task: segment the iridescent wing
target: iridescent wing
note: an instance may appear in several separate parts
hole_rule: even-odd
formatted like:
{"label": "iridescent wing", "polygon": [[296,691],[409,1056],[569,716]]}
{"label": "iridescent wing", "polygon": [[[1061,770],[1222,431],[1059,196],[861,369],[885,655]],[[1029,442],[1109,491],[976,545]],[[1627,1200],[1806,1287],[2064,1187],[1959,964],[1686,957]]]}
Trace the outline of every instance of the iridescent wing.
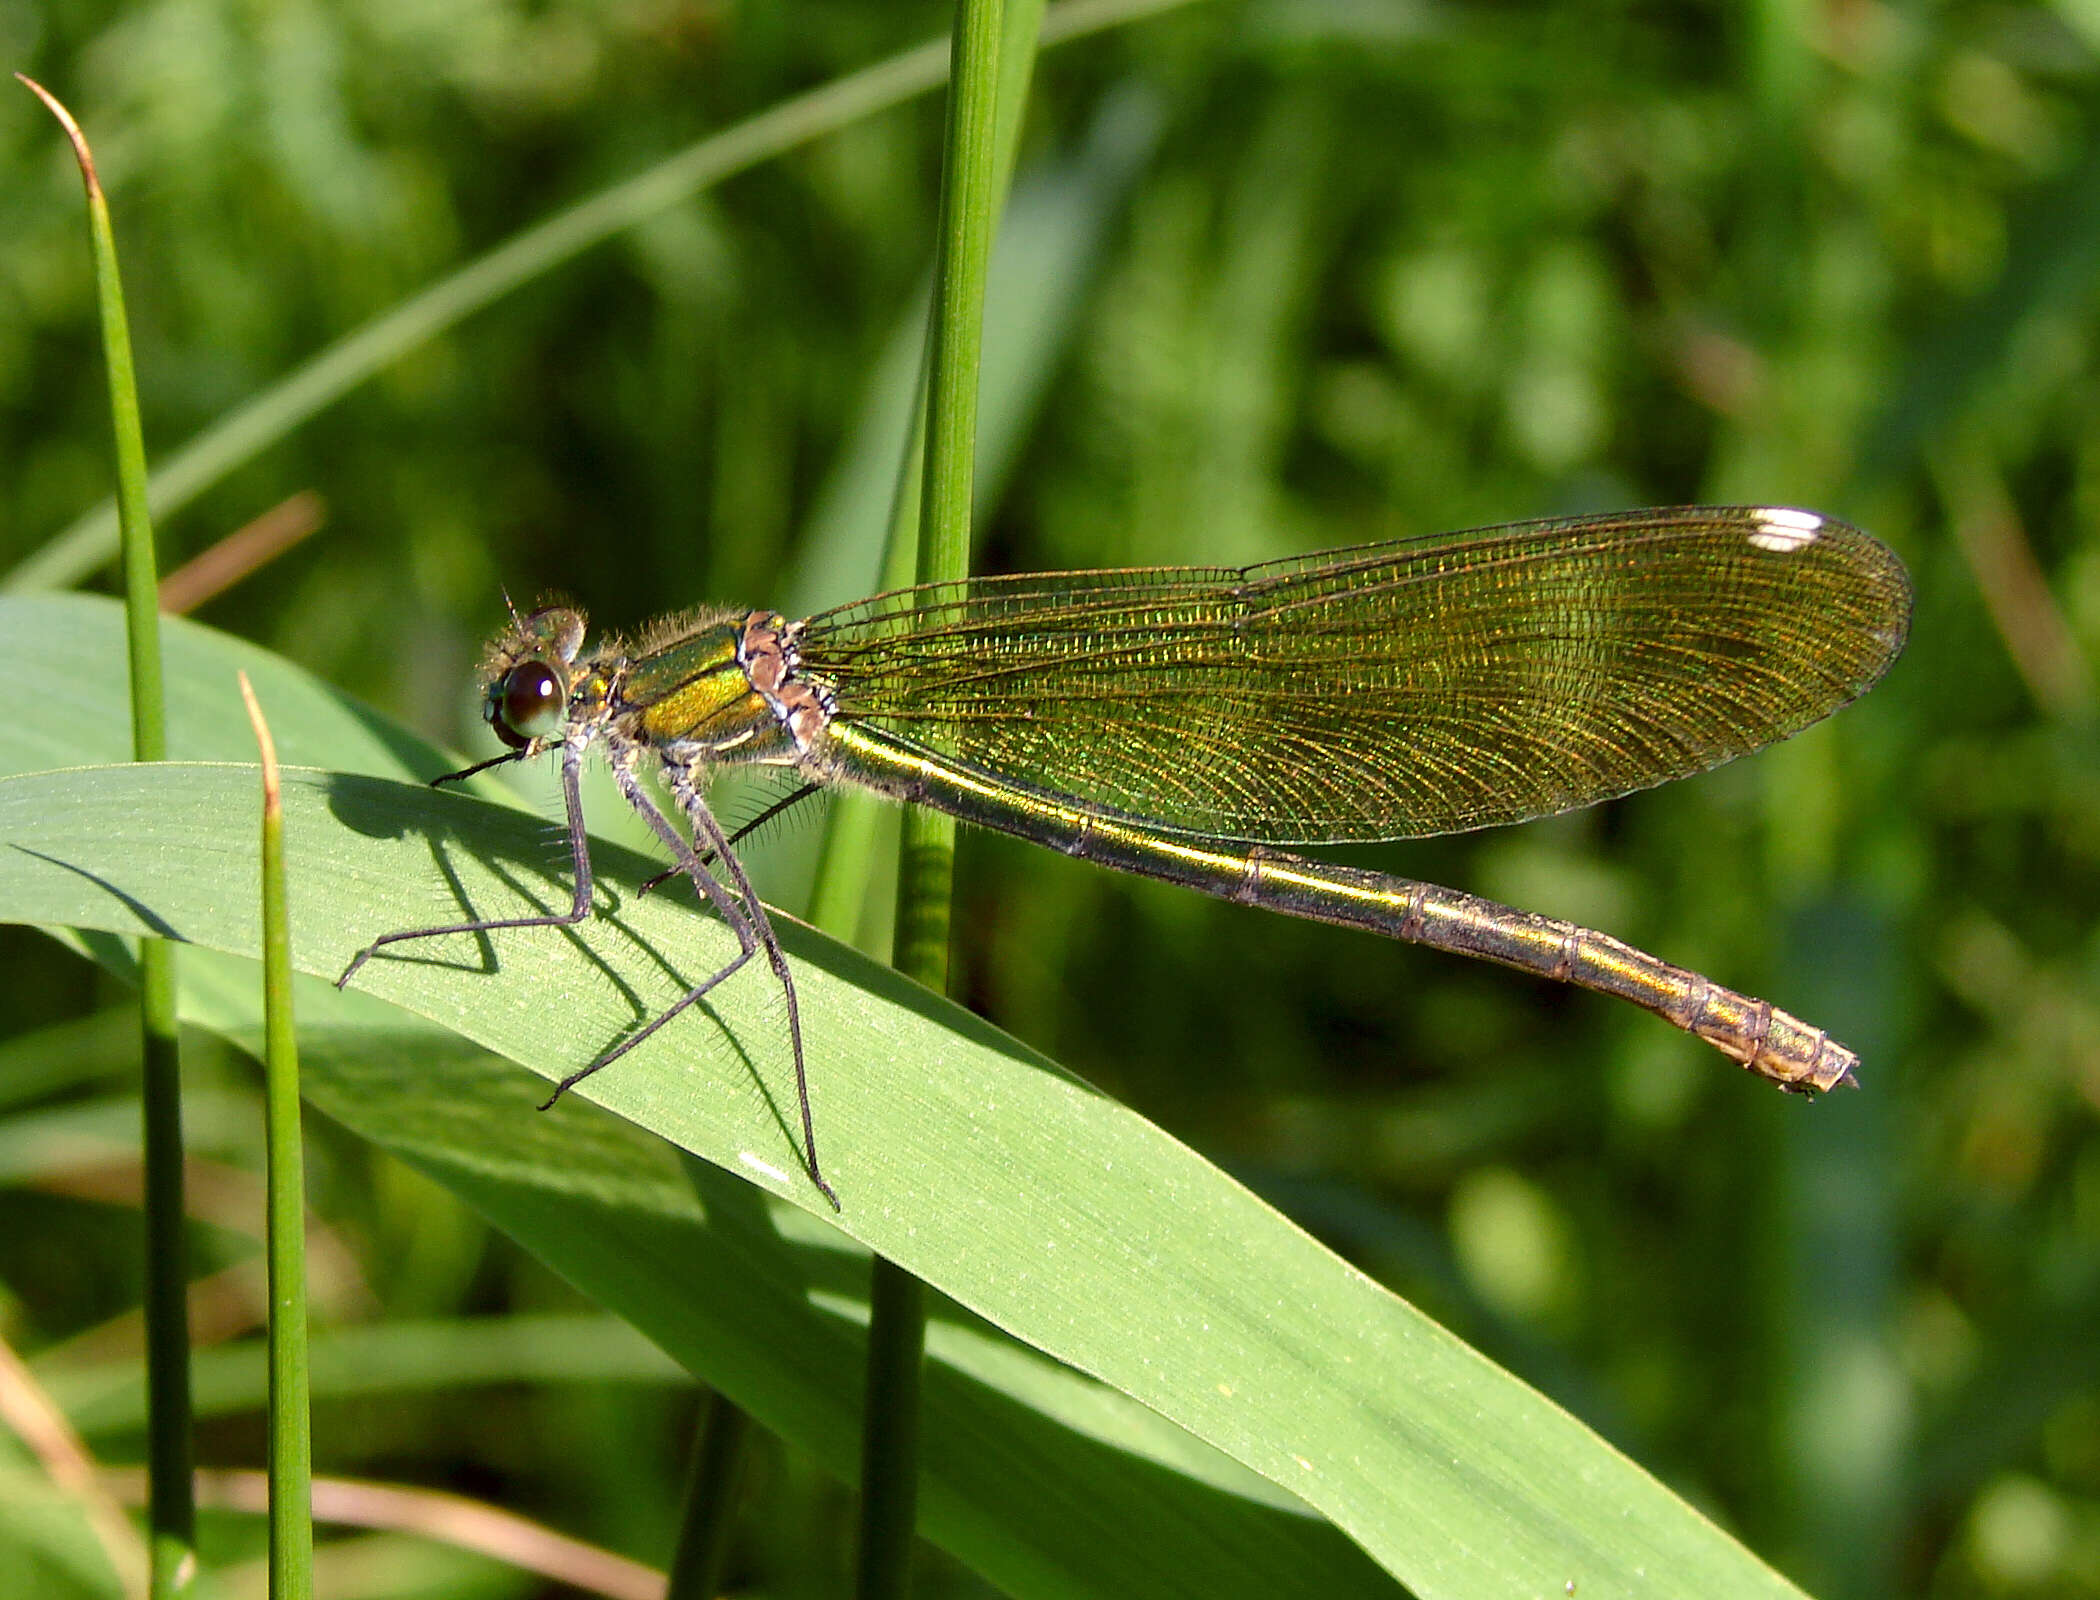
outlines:
{"label": "iridescent wing", "polygon": [[1900,561],[1878,541],[1838,520],[1786,509],[1700,507],[1535,522],[1381,544],[1235,569],[1161,568],[989,578],[896,591],[811,617],[795,628],[803,674],[835,693],[839,720],[864,723],[998,777],[1193,834],[1270,842],[1366,840],[1456,831],[1559,812],[1707,769],[1792,734],[1864,693],[1903,647],[1911,590]]}

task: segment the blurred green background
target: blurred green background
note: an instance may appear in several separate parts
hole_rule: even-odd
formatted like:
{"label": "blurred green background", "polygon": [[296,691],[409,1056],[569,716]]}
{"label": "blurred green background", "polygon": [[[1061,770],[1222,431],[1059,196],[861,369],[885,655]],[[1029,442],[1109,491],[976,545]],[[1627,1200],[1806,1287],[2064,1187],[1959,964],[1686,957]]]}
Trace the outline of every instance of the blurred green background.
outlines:
{"label": "blurred green background", "polygon": [[[1774,753],[1668,789],[1524,828],[1348,854],[1605,929],[1816,1020],[1865,1056],[1865,1091],[1813,1107],[1774,1096],[1650,1017],[1491,969],[1127,880],[1004,840],[969,835],[961,858],[957,992],[982,1013],[1129,1101],[1607,1435],[1819,1594],[2100,1595],[2100,775],[2089,664],[2100,643],[2100,137],[2100,10],[2090,6],[1277,4],[1204,4],[1049,52],[1039,67],[993,303],[980,571],[1167,561],[1222,563],[1548,513],[1707,499],[1809,505],[1860,521],[1899,549],[1919,588],[1911,649],[1869,701]],[[478,757],[472,662],[503,601],[559,589],[615,628],[706,599],[808,610],[872,588],[933,218],[940,104],[936,95],[862,121],[676,205],[422,344],[163,522],[164,571],[295,496],[318,496],[321,530],[200,610]],[[123,250],[150,447],[161,457],[340,337],[518,230],[699,138],[943,30],[938,4],[699,0],[0,4],[0,57],[66,98],[95,142]],[[135,1344],[135,1173],[126,1164],[133,1026],[113,985],[32,933],[4,929],[7,1043],[0,1063],[0,1329],[53,1373],[122,1362]],[[430,1381],[320,1398],[319,1468],[468,1490],[651,1561],[665,1558],[691,1402],[648,1362],[532,1384],[502,1358]],[[45,113],[20,93],[0,95],[0,567],[27,561],[108,491],[106,407],[75,173]],[[311,1192],[337,1254],[315,1272],[320,1325],[583,1312],[576,1296],[424,1180],[319,1125]],[[191,1069],[203,1327],[230,1338],[257,1326],[254,1072],[200,1042]],[[846,1494],[789,1451],[762,1458],[739,1579],[781,1593],[833,1593],[851,1521]],[[531,1594],[536,1582],[423,1554],[391,1593]],[[793,908],[818,831],[805,817],[753,851],[767,897]],[[206,1462],[257,1461],[259,1390],[207,1419]],[[121,1460],[137,1431],[119,1420],[90,1442]],[[936,1558],[926,1592],[980,1592]],[[408,1555],[366,1540],[366,1572]]]}

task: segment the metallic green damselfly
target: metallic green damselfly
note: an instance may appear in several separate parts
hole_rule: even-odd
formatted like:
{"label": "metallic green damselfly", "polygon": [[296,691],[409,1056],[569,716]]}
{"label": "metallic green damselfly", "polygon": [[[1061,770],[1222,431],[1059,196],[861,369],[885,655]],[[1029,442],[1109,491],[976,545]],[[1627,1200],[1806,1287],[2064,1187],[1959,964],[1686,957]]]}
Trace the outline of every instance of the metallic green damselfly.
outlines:
{"label": "metallic green damselfly", "polygon": [[[1812,1094],[1852,1080],[1858,1057],[1816,1027],[1603,934],[1436,886],[1283,853],[1275,845],[1381,840],[1459,831],[1558,813],[1704,770],[1793,734],[1865,692],[1901,651],[1912,591],[1899,559],[1859,529],[1809,511],[1703,506],[1543,521],[1372,545],[1236,569],[1148,568],[982,578],[895,591],[794,621],[764,610],[700,611],[585,653],[585,616],[565,606],[514,617],[484,658],[485,717],[511,751],[474,769],[559,750],[575,885],[568,911],[395,932],[360,952],[338,983],[385,945],[448,934],[576,924],[591,915],[592,874],[578,790],[584,755],[602,744],[622,792],[739,940],[739,954],[673,1006],[560,1083],[556,1094],[633,1048],[762,951],[785,995],[809,1177],[837,1205],[817,1161],[793,979],[766,912],[703,792],[715,767],[738,762],[791,769],[805,789],[850,783],[1098,862],[1249,904],[1479,957],[1629,1000],[1692,1032],[1783,1089]],[[641,784],[643,758],[654,757],[693,832],[683,836]]]}

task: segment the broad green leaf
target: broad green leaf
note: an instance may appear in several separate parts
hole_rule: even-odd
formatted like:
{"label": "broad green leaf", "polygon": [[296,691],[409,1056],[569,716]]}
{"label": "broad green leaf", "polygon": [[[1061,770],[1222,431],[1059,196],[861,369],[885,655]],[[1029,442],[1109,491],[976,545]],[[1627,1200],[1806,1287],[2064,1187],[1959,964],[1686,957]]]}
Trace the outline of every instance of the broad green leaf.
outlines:
{"label": "broad green leaf", "polygon": [[[300,999],[308,1083],[316,1104],[436,1175],[763,1422],[852,1476],[865,1245],[914,1271],[966,1308],[937,1329],[927,1393],[925,1531],[1014,1593],[1386,1593],[1382,1581],[1330,1529],[1291,1508],[1302,1500],[1420,1595],[1792,1593],[1769,1569],[1584,1428],[1346,1264],[1165,1133],[966,1014],[802,928],[782,928],[801,994],[821,1153],[845,1206],[834,1218],[799,1170],[780,997],[756,971],[583,1087],[617,1119],[572,1101],[535,1116],[538,1085],[491,1055],[552,1080],[587,1059],[734,954],[727,932],[671,895],[635,896],[657,863],[608,846],[599,853],[600,915],[579,930],[463,937],[369,964],[349,997],[315,983]],[[543,818],[398,781],[444,761],[254,649],[181,625],[168,633],[172,748],[211,757],[238,747],[231,670],[248,665],[287,760],[371,768],[286,773],[296,965],[326,979],[377,932],[567,901],[560,848]],[[23,773],[0,786],[0,916],[87,931],[91,947],[121,963],[112,934],[152,930],[234,955],[255,949],[255,775],[243,766],[104,767]],[[12,760],[106,762],[121,734],[114,610],[76,599],[7,602],[0,616],[26,670]],[[213,962],[193,1003],[199,1019],[243,1038],[254,1028],[238,978]],[[1102,1381],[1088,1385],[992,1329]],[[674,1149],[711,1163],[689,1184]],[[1163,1428],[1121,1395],[1196,1437]]]}

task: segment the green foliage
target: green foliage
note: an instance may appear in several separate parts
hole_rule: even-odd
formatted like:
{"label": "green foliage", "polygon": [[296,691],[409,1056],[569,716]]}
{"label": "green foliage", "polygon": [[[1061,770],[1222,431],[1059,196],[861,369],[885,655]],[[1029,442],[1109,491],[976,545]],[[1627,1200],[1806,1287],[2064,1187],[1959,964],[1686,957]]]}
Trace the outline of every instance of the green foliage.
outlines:
{"label": "green foliage", "polygon": [[[2100,1273],[2100,960],[2100,787],[2087,663],[2100,642],[2093,301],[2100,37],[2080,10],[1272,4],[1196,8],[1045,56],[1015,204],[1054,223],[996,271],[990,335],[1010,338],[1007,478],[985,485],[980,570],[1261,556],[1560,510],[1729,498],[1814,505],[1871,527],[1910,561],[1921,599],[1910,655],[1862,707],[1757,761],[1573,818],[1359,857],[1594,924],[1812,1017],[1866,1055],[1864,1092],[1814,1107],[1779,1101],[1647,1017],[1430,954],[1242,912],[979,837],[962,848],[958,990],[978,1011],[1200,1149],[1364,1268],[1581,1416],[1821,1594],[2100,1592]],[[612,627],[705,599],[810,608],[872,588],[888,470],[882,375],[927,267],[940,108],[929,99],[867,121],[692,199],[445,332],[216,486],[165,529],[166,567],[304,487],[328,500],[324,533],[210,607],[208,618],[477,753],[471,660],[502,601],[560,586]],[[161,455],[325,345],[477,252],[704,134],[940,30],[935,6],[227,5],[0,10],[0,50],[69,100],[101,154],[125,261],[150,445]],[[24,1033],[0,1059],[0,1276],[7,1333],[53,1381],[122,1342],[136,1250],[76,1140],[126,1131],[124,1036],[77,1020],[113,993],[37,936],[9,934],[10,1012]],[[524,1388],[491,1356],[486,1383],[319,1395],[319,1468],[458,1482],[648,1559],[665,1559],[679,1464],[674,1409],[624,1369]],[[18,562],[108,491],[106,427],[73,175],[28,96],[0,105],[0,557]],[[323,1126],[311,1190],[339,1251],[315,1280],[319,1329],[578,1311],[575,1293],[378,1145]],[[792,1449],[767,1458],[736,1571],[779,1592],[832,1593],[839,1490]],[[191,1068],[198,1158],[253,1165],[260,1119],[251,1069],[208,1052]],[[247,1260],[258,1213],[199,1200],[199,1271]],[[815,833],[788,824],[753,859],[771,899],[793,906]],[[253,1410],[210,1425],[205,1459],[253,1462]],[[369,771],[391,739],[375,727],[356,746],[286,759]],[[402,894],[449,903],[436,862],[404,850]],[[82,760],[20,735],[15,770]],[[501,974],[539,969],[530,939],[503,942]],[[429,1092],[488,1070],[444,1060]]]}

